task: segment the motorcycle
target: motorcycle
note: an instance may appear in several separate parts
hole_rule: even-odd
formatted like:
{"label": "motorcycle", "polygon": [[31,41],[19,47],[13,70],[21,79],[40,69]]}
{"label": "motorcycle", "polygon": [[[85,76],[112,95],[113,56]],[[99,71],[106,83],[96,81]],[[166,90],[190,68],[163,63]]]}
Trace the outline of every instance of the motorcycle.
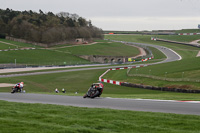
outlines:
{"label": "motorcycle", "polygon": [[21,91],[18,87],[14,86],[12,89],[11,93],[21,92]]}
{"label": "motorcycle", "polygon": [[101,83],[93,83],[90,88],[89,88],[87,93],[83,96],[83,98],[87,98],[87,97],[91,98],[100,97],[102,93],[103,89],[103,84]]}

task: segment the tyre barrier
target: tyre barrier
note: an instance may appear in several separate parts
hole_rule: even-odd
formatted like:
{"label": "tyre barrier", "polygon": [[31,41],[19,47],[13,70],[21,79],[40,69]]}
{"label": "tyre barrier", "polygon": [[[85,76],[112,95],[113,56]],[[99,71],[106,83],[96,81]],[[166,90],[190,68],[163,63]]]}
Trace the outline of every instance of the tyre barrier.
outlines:
{"label": "tyre barrier", "polygon": [[186,89],[177,88],[163,87],[152,86],[137,84],[135,84],[124,82],[120,84],[122,85],[121,86],[131,87],[136,88],[140,88],[152,90],[167,91],[174,92],[189,93],[200,93],[200,90],[196,90]]}

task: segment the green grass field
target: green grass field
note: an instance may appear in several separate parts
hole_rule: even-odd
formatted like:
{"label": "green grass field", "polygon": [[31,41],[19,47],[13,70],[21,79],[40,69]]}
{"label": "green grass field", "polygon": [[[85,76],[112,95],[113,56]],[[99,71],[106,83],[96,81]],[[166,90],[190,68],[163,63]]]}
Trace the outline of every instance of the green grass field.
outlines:
{"label": "green grass field", "polygon": [[148,48],[152,51],[152,52],[154,56],[154,59],[166,59],[167,58],[162,52],[155,48],[151,47]]}
{"label": "green grass field", "polygon": [[125,45],[120,43],[114,43],[103,42],[91,45],[85,45],[73,47],[64,48],[58,49],[58,50],[71,53],[75,55],[97,55],[114,56],[130,56],[132,57],[138,55],[140,53],[138,49],[134,47]]}
{"label": "green grass field", "polygon": [[11,49],[16,49],[17,47],[18,46],[9,45],[2,43],[0,43],[0,50]]}
{"label": "green grass field", "polygon": [[4,39],[0,39],[0,41],[2,41],[8,43],[13,44],[17,46],[19,47],[17,48],[27,47],[38,48],[42,48],[42,47],[35,45],[27,43],[23,43],[9,40]]}
{"label": "green grass field", "polygon": [[1,56],[0,63],[4,64],[5,63],[14,63],[16,58],[17,61],[17,64],[38,65],[58,65],[83,64],[90,64],[90,62],[86,60],[80,58],[72,55],[71,54],[56,52],[56,51],[40,49],[36,49],[38,50],[26,50],[10,51],[0,52],[0,58]]}
{"label": "green grass field", "polygon": [[[154,66],[154,65],[146,67],[140,68],[138,68],[141,74],[149,74],[149,70],[151,70],[151,74],[157,76],[165,76],[165,72],[167,72],[167,77],[172,78],[182,78],[182,76],[184,76],[185,78],[189,78],[200,79],[200,74],[199,76],[198,72],[200,69],[200,59],[199,57],[197,58],[192,58],[188,60],[181,60],[176,62],[172,62],[163,64],[161,64]],[[132,70],[130,73],[134,73]],[[161,69],[156,69],[158,68],[163,68]],[[184,75],[181,73],[184,72]]]}
{"label": "green grass field", "polygon": [[187,115],[169,114],[159,113],[143,112],[129,111],[125,111],[106,109],[101,109],[83,108],[55,105],[37,104],[14,103],[10,102],[0,101],[0,106],[4,108],[0,108],[0,132],[5,133],[15,132],[16,133],[26,132],[27,133],[34,133],[38,132],[43,133],[80,133],[116,133],[145,132],[164,133],[168,132],[173,133],[198,133],[200,129],[199,125],[200,123],[200,116]]}
{"label": "green grass field", "polygon": [[[14,63],[15,63],[15,59],[17,60],[17,64],[32,65],[63,65],[86,64],[90,64],[92,63],[88,61],[77,56],[80,55],[96,55],[117,56],[130,56],[132,57],[137,55],[140,53],[138,49],[134,47],[125,45],[120,43],[113,43],[106,41],[97,41],[98,43],[97,44],[89,45],[83,45],[71,47],[54,47],[54,49],[42,49],[38,48],[35,50],[26,50],[10,51],[0,52],[0,58],[1,56],[0,62],[1,64]],[[28,44],[21,43],[15,42],[9,40],[1,39],[1,41],[8,42],[20,47],[35,47],[35,46]],[[6,44],[0,44],[0,49],[6,49]],[[12,45],[7,45],[9,47]]]}
{"label": "green grass field", "polygon": [[176,33],[200,33],[200,29],[183,29],[181,30],[177,30]]}

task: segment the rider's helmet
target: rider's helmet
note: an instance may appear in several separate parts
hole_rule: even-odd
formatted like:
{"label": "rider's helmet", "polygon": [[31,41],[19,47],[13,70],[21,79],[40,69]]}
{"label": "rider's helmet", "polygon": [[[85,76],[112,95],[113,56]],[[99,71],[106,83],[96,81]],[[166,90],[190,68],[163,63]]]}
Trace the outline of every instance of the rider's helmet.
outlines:
{"label": "rider's helmet", "polygon": [[24,82],[21,82],[21,84],[24,84]]}

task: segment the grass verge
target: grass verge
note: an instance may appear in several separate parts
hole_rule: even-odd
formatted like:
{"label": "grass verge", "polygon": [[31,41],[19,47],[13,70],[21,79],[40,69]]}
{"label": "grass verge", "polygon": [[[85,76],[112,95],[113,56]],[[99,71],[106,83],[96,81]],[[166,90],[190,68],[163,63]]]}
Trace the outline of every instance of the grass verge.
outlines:
{"label": "grass verge", "polygon": [[25,132],[27,133],[31,132],[50,133],[59,133],[63,132],[72,133],[111,133],[118,132],[122,133],[127,132],[149,132],[164,133],[168,132],[173,133],[195,133],[199,132],[200,128],[200,116],[188,115],[171,114],[159,113],[141,112],[131,111],[124,111],[108,109],[101,109],[83,108],[73,107],[54,105],[35,104],[15,103],[10,102],[0,101],[0,122],[1,132],[4,133],[14,132],[17,133]]}
{"label": "grass verge", "polygon": [[98,43],[90,45],[83,45],[72,47],[63,48],[57,49],[64,52],[68,52],[73,54],[76,55],[95,55],[112,56],[130,56],[132,57],[137,55],[141,52],[138,49],[132,46],[128,46],[120,43],[108,42],[98,42]]}

